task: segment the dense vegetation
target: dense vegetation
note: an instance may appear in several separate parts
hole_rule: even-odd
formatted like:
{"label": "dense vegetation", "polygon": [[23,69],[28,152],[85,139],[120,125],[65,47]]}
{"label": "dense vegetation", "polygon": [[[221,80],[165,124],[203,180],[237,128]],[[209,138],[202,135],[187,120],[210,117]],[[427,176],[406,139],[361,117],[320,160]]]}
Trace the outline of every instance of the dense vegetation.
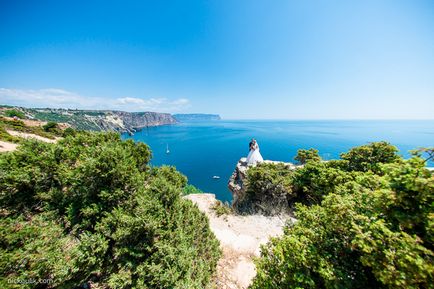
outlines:
{"label": "dense vegetation", "polygon": [[7,109],[9,110],[5,110],[4,114],[6,115],[4,116],[11,117],[16,117],[22,119],[26,118],[25,117],[25,114],[23,112],[16,109]]}
{"label": "dense vegetation", "polygon": [[38,135],[46,138],[53,139],[57,136],[63,136],[63,130],[59,129],[57,123],[51,123],[48,127],[32,126],[28,126],[21,120],[13,120],[0,116],[0,140],[5,141],[17,143],[21,142],[23,139],[12,135],[7,132],[8,130]]}
{"label": "dense vegetation", "polygon": [[55,122],[49,121],[51,122],[48,122],[44,125],[42,127],[45,132],[58,132],[60,129],[57,123]]}
{"label": "dense vegetation", "polygon": [[34,117],[39,120],[48,122],[67,123],[71,125],[75,128],[81,130],[87,130],[98,131],[102,129],[92,120],[87,117],[88,116],[102,117],[104,114],[101,112],[86,111],[64,110],[34,110],[32,112]]}
{"label": "dense vegetation", "polygon": [[[267,165],[250,169],[248,173],[249,186],[255,190],[262,188],[261,194],[281,196],[286,194],[287,206],[295,206],[295,215],[298,221],[287,226],[283,237],[275,238],[262,249],[262,256],[256,261],[258,273],[251,288],[430,288],[434,288],[434,241],[434,178],[432,173],[425,168],[425,161],[422,157],[422,152],[432,154],[432,149],[415,152],[411,159],[405,160],[398,156],[396,147],[380,142],[354,148],[342,155],[340,160],[322,162],[314,151],[302,151],[298,159],[306,164],[297,170],[289,172],[287,168]],[[264,189],[263,185],[268,179],[270,184]]]}
{"label": "dense vegetation", "polygon": [[4,105],[0,105],[0,114],[5,116],[12,117],[16,116],[21,119],[29,118],[38,120],[46,122],[61,123],[67,123],[74,127],[75,129],[84,130],[100,131],[101,127],[97,124],[95,120],[106,115],[104,111],[77,110],[71,109],[59,109],[41,108],[37,109],[33,108],[13,107],[6,106]]}
{"label": "dense vegetation", "polygon": [[75,288],[79,287],[116,288],[205,288],[214,272],[219,255],[218,242],[210,230],[206,216],[200,212],[196,206],[180,197],[188,180],[172,167],[151,167],[148,163],[152,154],[146,145],[130,141],[121,141],[119,135],[112,133],[94,133],[76,132],[70,130],[67,137],[56,144],[48,144],[35,141],[23,141],[16,152],[0,154],[0,288]]}

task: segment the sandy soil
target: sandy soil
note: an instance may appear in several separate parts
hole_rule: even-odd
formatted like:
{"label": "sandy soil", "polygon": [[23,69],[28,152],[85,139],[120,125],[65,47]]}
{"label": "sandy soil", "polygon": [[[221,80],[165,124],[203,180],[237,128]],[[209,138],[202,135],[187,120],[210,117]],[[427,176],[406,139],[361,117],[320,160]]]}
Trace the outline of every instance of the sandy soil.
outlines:
{"label": "sandy soil", "polygon": [[1,141],[0,142],[0,152],[7,152],[12,151],[16,149],[18,145],[17,144]]}
{"label": "sandy soil", "polygon": [[57,142],[58,138],[54,139],[51,139],[43,137],[38,135],[27,133],[10,130],[6,130],[8,131],[6,132],[13,136],[24,138],[30,138],[45,142],[49,143],[53,143]]}
{"label": "sandy soil", "polygon": [[[51,139],[43,137],[38,135],[27,133],[10,130],[6,130],[10,135],[23,138],[30,138],[49,143],[53,143],[57,142],[60,138]],[[0,154],[1,152],[5,152],[14,151],[18,146],[18,144],[11,143],[3,141],[0,141]]]}
{"label": "sandy soil", "polygon": [[283,234],[283,227],[286,222],[294,220],[288,216],[280,216],[268,217],[260,215],[251,215],[247,216],[229,215],[217,217],[211,208],[216,201],[214,194],[193,194],[185,197],[198,205],[199,209],[205,213],[209,218],[210,222],[210,227],[220,242],[223,255],[218,264],[217,268],[216,287],[220,289],[240,289],[248,287],[256,273],[255,266],[251,258],[260,255],[260,245],[266,243],[271,236],[277,236]]}

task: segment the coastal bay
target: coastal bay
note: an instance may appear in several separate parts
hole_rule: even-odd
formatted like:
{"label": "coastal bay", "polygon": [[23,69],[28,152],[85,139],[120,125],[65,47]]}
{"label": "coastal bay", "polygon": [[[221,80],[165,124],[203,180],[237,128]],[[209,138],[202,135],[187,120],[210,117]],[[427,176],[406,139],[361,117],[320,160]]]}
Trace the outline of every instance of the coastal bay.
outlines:
{"label": "coastal bay", "polygon": [[[384,140],[396,146],[404,157],[410,157],[409,150],[421,147],[431,147],[434,143],[434,122],[422,120],[329,120],[325,121],[321,120],[283,120],[279,121],[263,120],[220,120],[222,121],[189,122],[172,125],[145,128],[131,136],[127,134],[122,135],[123,139],[131,138],[137,141],[144,142],[150,146],[153,154],[152,165],[172,165],[188,177],[189,182],[205,192],[214,193],[219,200],[231,202],[232,198],[231,194],[227,187],[227,182],[238,160],[247,155],[249,142],[252,137],[257,139],[264,159],[288,162],[293,162],[298,149],[317,148],[322,158],[326,160],[335,159],[352,147],[361,145],[371,142]],[[168,146],[171,153],[165,153]],[[212,179],[218,175],[221,179]],[[433,162],[427,165],[434,166]]]}

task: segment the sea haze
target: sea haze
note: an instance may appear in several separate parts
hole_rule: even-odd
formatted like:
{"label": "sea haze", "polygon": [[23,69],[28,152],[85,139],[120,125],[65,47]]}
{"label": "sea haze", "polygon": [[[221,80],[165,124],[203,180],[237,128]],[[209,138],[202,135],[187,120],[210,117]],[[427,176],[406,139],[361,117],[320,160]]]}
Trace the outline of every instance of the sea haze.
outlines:
{"label": "sea haze", "polygon": [[[292,162],[298,149],[316,148],[324,159],[337,159],[341,153],[346,151],[352,147],[365,144],[369,142],[385,140],[398,147],[403,157],[409,157],[409,150],[421,147],[434,147],[434,121],[406,121],[298,121],[223,121],[191,122],[165,126],[146,128],[132,136],[124,134],[123,139],[131,138],[148,144],[151,148],[153,157],[151,161],[153,165],[172,165],[188,177],[190,183],[204,191],[216,194],[217,198],[224,201],[231,201],[232,197],[227,188],[227,182],[238,160],[248,154],[248,144],[251,138],[256,138],[259,144],[261,153],[264,159]],[[213,179],[212,176],[220,176],[220,179]],[[170,153],[165,153],[168,145]],[[428,165],[433,166],[433,162]]]}

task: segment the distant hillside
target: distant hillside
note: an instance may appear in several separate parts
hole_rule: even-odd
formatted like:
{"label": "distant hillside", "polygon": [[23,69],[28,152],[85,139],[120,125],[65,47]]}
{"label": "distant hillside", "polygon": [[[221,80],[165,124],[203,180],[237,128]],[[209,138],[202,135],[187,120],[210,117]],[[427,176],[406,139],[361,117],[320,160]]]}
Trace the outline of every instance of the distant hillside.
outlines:
{"label": "distant hillside", "polygon": [[[172,115],[167,113],[147,112],[132,112],[114,111],[108,110],[104,111],[96,110],[82,110],[62,109],[40,108],[33,108],[13,107],[16,109],[23,112],[28,119],[35,119],[43,121],[53,121],[61,123],[66,123],[77,129],[85,130],[104,131],[112,130],[122,132],[133,132],[144,127],[164,125],[177,123],[177,121]],[[5,111],[12,108],[9,106],[1,106],[0,110]]]}
{"label": "distant hillside", "polygon": [[176,120],[180,122],[187,121],[198,121],[217,120],[221,120],[221,117],[217,114],[174,114],[173,116]]}

